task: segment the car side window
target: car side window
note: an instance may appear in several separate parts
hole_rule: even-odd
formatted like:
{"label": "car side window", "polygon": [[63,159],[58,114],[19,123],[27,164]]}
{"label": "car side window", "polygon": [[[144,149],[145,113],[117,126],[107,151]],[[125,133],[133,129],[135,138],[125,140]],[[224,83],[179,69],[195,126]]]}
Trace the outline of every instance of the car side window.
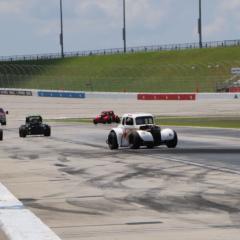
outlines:
{"label": "car side window", "polygon": [[126,120],[126,125],[133,125],[133,118],[129,117],[127,117]]}

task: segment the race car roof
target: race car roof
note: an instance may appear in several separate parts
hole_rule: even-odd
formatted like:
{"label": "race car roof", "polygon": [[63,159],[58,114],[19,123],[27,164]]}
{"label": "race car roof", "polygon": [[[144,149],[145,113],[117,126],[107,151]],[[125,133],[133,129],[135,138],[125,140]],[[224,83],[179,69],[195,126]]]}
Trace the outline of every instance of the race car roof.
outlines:
{"label": "race car roof", "polygon": [[134,118],[139,117],[152,117],[154,116],[150,113],[126,113],[121,117],[130,117]]}

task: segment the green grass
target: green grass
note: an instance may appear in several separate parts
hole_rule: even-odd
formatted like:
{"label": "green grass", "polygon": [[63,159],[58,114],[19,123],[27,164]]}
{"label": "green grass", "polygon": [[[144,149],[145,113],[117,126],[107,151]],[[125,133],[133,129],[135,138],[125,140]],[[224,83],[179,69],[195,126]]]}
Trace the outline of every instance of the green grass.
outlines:
{"label": "green grass", "polygon": [[93,123],[93,120],[89,118],[66,118],[62,119],[48,119],[45,121],[49,122],[64,123],[81,123],[86,124]]}
{"label": "green grass", "polygon": [[99,56],[93,56],[52,60],[26,61],[7,63],[0,63],[0,87],[17,87],[26,88],[78,90],[89,91],[117,91],[121,92],[125,91],[134,92],[195,92],[197,89],[205,92],[212,92],[216,90],[216,83],[221,82],[231,77],[230,71],[231,67],[240,67],[240,47],[228,47],[226,48],[198,49],[191,49],[179,51],[163,51],[161,52],[122,54]]}
{"label": "green grass", "polygon": [[173,117],[168,117],[170,118],[157,118],[156,120],[156,124],[162,125],[177,126],[183,126],[202,127],[208,127],[227,128],[240,128],[240,117],[181,117],[177,118]]}
{"label": "green grass", "polygon": [[[203,127],[207,127],[228,128],[240,128],[240,117],[236,117],[235,116],[231,117],[156,117],[155,122],[157,124],[161,126],[163,125],[168,126],[182,126]],[[81,124],[92,123],[92,119],[88,118],[74,118],[70,119],[56,119],[48,120],[53,122],[70,123],[77,123]]]}

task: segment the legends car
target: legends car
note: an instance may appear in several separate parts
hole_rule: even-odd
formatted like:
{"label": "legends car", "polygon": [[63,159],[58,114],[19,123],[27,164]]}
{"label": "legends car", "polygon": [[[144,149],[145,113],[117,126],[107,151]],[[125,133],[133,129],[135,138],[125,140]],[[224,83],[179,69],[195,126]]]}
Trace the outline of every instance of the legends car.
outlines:
{"label": "legends car", "polygon": [[26,120],[25,125],[20,126],[19,131],[19,136],[24,138],[25,137],[28,135],[39,135],[50,136],[51,134],[51,129],[49,125],[45,124],[42,123],[42,117],[39,115],[34,115],[26,117]]}
{"label": "legends car", "polygon": [[3,139],[3,131],[4,130],[0,129],[0,141],[4,140]]}
{"label": "legends car", "polygon": [[1,107],[0,110],[0,121],[1,125],[6,125],[6,114],[8,114],[8,111],[5,112]]}
{"label": "legends car", "polygon": [[152,114],[146,113],[138,113],[136,114],[124,114],[122,118],[121,123],[116,128],[112,128],[108,136],[107,143],[110,149],[117,149],[120,147],[129,147],[133,149],[137,149],[142,146],[146,146],[148,148],[152,148],[156,146],[165,145],[169,148],[175,148],[178,142],[178,138],[177,133],[173,130],[168,128],[162,129],[158,126],[154,124],[154,119]]}
{"label": "legends car", "polygon": [[120,123],[120,118],[116,115],[115,115],[114,111],[110,110],[112,111],[102,111],[101,114],[94,118],[93,121],[94,124],[102,123],[104,124],[109,123],[109,124],[114,122],[116,123]]}

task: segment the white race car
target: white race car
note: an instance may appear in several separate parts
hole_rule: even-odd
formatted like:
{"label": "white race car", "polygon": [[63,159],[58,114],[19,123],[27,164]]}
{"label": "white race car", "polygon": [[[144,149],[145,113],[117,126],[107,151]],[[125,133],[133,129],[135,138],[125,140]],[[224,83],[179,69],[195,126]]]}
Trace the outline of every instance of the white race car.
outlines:
{"label": "white race car", "polygon": [[168,128],[162,129],[158,126],[154,124],[154,119],[152,114],[146,113],[137,113],[135,114],[125,114],[122,116],[121,123],[116,128],[112,128],[108,136],[107,143],[110,149],[117,149],[120,147],[129,147],[133,149],[137,149],[141,146],[145,146],[148,148],[153,148],[154,146],[165,145],[169,148],[176,148],[178,141],[177,133],[173,130]]}

